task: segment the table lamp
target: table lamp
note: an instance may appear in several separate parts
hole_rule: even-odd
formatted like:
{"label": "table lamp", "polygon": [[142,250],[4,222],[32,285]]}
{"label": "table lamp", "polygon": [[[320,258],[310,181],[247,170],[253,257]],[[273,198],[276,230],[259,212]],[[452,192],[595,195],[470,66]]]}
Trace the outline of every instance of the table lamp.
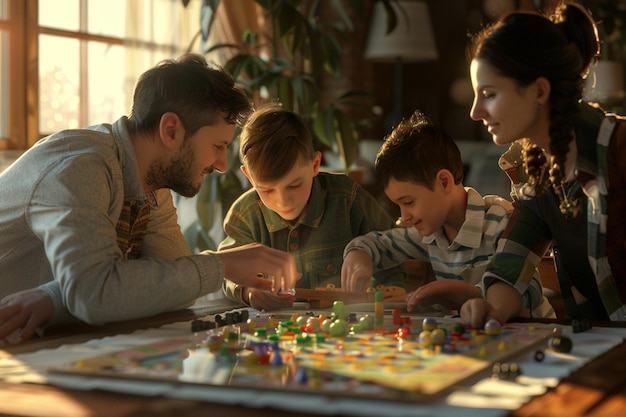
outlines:
{"label": "table lamp", "polygon": [[427,4],[421,1],[399,0],[390,3],[394,9],[397,17],[397,25],[391,32],[387,34],[387,23],[384,5],[379,1],[375,3],[366,47],[365,58],[373,61],[394,63],[394,92],[393,109],[385,120],[385,129],[387,134],[402,120],[403,62],[415,62],[437,60],[438,54]]}

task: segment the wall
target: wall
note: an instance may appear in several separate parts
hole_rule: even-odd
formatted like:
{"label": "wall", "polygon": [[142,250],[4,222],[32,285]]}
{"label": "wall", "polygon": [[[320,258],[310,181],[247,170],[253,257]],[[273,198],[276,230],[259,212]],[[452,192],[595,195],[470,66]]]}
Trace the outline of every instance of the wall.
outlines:
{"label": "wall", "polygon": [[[440,59],[430,62],[405,63],[403,67],[403,98],[402,102],[403,116],[408,116],[418,108],[441,126],[457,141],[468,168],[465,185],[475,186],[482,194],[493,193],[508,196],[508,181],[497,165],[498,156],[504,150],[493,144],[482,123],[471,120],[469,116],[473,97],[469,75],[469,63],[466,57],[466,49],[470,34],[478,32],[482,24],[490,21],[483,9],[483,0],[426,0],[429,7],[434,34]],[[368,62],[364,57],[370,19],[359,20],[354,18],[356,25],[354,35],[344,51],[345,56],[343,76],[339,79],[326,78],[322,84],[323,97],[328,100],[340,93],[351,89],[371,92],[373,96],[372,104],[383,110],[378,116],[363,112],[357,115],[369,118],[371,126],[361,131],[360,136],[364,139],[382,140],[385,135],[384,118],[393,106],[393,63]],[[364,159],[373,159],[370,154]],[[328,9],[324,13],[333,13]]]}

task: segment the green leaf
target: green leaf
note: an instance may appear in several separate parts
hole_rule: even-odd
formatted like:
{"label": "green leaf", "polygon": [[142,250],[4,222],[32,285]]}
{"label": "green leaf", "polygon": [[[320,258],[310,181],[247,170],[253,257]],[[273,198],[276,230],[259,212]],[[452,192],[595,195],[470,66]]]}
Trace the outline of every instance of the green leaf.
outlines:
{"label": "green leaf", "polygon": [[294,111],[294,93],[291,82],[290,77],[283,76],[279,78],[278,91],[278,97],[284,108],[288,110]]}
{"label": "green leaf", "polygon": [[322,38],[323,47],[325,52],[325,62],[324,69],[335,77],[340,77],[342,70],[342,66],[343,56],[340,43],[338,41],[334,36],[328,35]]}
{"label": "green leaf", "polygon": [[333,114],[336,124],[336,139],[338,152],[344,164],[344,168],[348,170],[356,160],[358,155],[358,136],[348,115],[339,108],[335,108]]}
{"label": "green leaf", "polygon": [[313,126],[314,134],[322,144],[332,148],[336,143],[335,137],[334,110],[334,106],[328,106],[327,108],[318,113],[314,120]]}
{"label": "green leaf", "polygon": [[241,40],[244,44],[248,45],[252,45],[257,43],[259,38],[257,34],[248,29],[247,29],[243,32]]}
{"label": "green leaf", "polygon": [[239,51],[242,49],[239,45],[235,44],[223,43],[219,43],[221,44],[216,44],[212,46],[205,50],[205,54],[207,54],[219,49],[226,48],[230,48],[235,49]]}

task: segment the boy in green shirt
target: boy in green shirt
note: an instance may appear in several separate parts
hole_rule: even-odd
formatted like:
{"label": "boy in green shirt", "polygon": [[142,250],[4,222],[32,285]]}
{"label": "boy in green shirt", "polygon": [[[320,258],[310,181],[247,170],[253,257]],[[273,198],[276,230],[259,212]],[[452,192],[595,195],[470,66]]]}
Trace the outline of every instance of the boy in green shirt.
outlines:
{"label": "boy in green shirt", "polygon": [[[296,286],[302,288],[326,287],[330,283],[340,288],[343,249],[352,238],[374,230],[385,230],[394,226],[394,221],[371,194],[347,176],[320,172],[321,153],[314,151],[312,138],[309,130],[297,114],[274,105],[255,111],[244,125],[240,138],[241,168],[253,187],[235,201],[226,216],[223,226],[227,236],[219,246],[219,250],[236,247],[255,242],[262,243],[292,254],[301,277]],[[226,278],[222,287],[226,297],[258,309],[271,310],[291,307],[295,296],[278,296],[268,292],[239,286]],[[379,285],[404,287],[405,266],[395,266],[362,280],[356,288],[362,290]]]}

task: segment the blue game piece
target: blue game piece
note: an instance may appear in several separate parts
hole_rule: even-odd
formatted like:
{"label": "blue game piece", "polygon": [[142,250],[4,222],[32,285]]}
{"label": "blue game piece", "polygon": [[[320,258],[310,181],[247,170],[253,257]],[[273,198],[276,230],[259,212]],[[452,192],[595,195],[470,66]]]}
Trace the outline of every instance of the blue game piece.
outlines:
{"label": "blue game piece", "polygon": [[283,361],[281,356],[280,354],[280,350],[278,344],[279,343],[274,343],[272,348],[272,352],[270,360],[270,364],[275,366],[279,366],[283,365]]}
{"label": "blue game piece", "polygon": [[437,328],[437,320],[431,317],[427,317],[423,319],[422,327],[424,330],[431,331]]}
{"label": "blue game piece", "polygon": [[307,384],[308,380],[308,375],[307,370],[303,367],[299,367],[296,373],[295,378],[295,383],[303,385]]}

